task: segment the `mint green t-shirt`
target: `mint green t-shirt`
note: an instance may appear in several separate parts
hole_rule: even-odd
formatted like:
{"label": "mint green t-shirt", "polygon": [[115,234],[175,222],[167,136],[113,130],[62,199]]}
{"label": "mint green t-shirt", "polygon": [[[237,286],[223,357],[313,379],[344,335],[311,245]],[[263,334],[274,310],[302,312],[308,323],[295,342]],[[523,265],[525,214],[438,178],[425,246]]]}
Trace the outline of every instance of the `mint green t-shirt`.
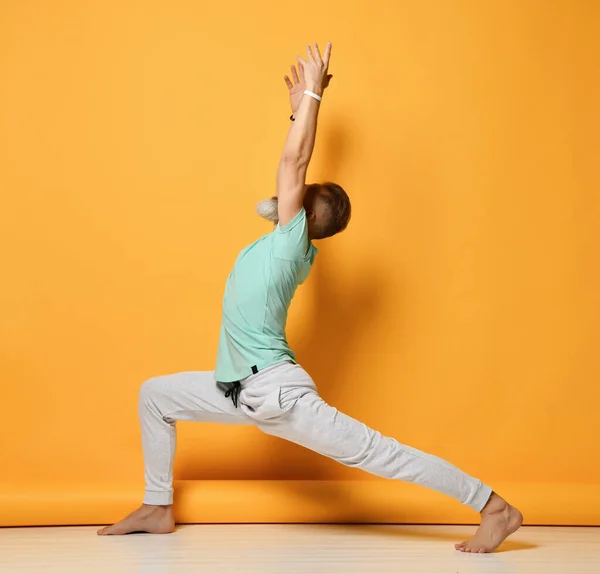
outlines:
{"label": "mint green t-shirt", "polygon": [[308,276],[317,252],[308,237],[306,213],[303,207],[291,222],[282,227],[278,225],[274,230],[242,250],[227,281],[222,309],[222,321],[215,377],[219,382],[230,382],[242,380],[252,374],[254,367],[258,370],[286,361],[295,361],[295,356],[289,347],[285,332],[288,310],[297,288]]}

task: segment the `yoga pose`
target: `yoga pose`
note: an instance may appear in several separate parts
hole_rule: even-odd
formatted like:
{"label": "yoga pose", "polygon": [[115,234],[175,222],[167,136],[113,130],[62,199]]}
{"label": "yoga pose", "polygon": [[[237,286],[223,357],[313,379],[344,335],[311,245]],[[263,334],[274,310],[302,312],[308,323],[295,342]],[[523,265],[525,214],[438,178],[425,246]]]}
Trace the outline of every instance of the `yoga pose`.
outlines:
{"label": "yoga pose", "polygon": [[264,432],[296,443],[349,466],[383,477],[416,483],[453,497],[481,514],[481,524],[473,538],[455,546],[463,552],[490,552],[521,526],[522,514],[484,484],[441,459],[404,445],[341,413],[324,402],[310,376],[296,362],[294,354],[288,345],[285,332],[288,309],[297,288],[308,276],[317,253],[312,241],[333,236],[346,228],[351,214],[349,197],[340,186],[330,183],[306,185],[305,177],[313,151],[321,99],[330,79],[328,71],[332,48],[329,42],[322,57],[317,45],[307,47],[307,60],[298,57],[297,69],[292,65],[292,79],[285,77],[292,104],[291,124],[277,172],[277,197],[259,203],[259,214],[277,223],[275,229],[242,250],[227,281],[222,310],[222,324],[215,372],[188,372],[150,379],[141,386],[139,404],[145,471],[145,494],[142,506],[121,521],[98,531],[101,535],[127,534],[131,532],[168,533],[174,530],[172,484],[177,420],[255,425]]}

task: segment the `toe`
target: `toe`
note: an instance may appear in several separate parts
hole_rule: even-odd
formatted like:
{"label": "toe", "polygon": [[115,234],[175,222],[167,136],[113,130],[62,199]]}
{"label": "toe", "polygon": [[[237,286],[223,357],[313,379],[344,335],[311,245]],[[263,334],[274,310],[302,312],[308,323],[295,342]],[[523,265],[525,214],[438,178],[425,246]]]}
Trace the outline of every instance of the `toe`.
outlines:
{"label": "toe", "polygon": [[103,536],[112,534],[114,529],[114,525],[110,525],[100,529],[98,532],[99,535]]}

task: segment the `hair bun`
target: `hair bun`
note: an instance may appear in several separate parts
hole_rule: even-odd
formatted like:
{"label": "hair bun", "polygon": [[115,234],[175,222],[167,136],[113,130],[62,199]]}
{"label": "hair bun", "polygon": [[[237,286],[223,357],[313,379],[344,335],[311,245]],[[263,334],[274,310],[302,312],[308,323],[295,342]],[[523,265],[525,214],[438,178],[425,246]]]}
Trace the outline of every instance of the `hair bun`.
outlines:
{"label": "hair bun", "polygon": [[256,210],[259,216],[265,219],[274,223],[278,223],[278,201],[276,196],[271,198],[265,199],[259,202],[256,207]]}

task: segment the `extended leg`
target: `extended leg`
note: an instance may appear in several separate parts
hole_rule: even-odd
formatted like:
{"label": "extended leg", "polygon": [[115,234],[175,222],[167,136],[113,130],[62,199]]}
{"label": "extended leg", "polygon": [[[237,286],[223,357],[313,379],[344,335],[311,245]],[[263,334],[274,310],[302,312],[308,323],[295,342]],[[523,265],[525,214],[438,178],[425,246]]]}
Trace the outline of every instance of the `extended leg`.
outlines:
{"label": "extended leg", "polygon": [[481,511],[491,495],[491,489],[442,459],[402,444],[392,438],[386,437],[325,403],[317,393],[309,393],[300,398],[289,412],[281,417],[259,423],[259,428],[265,432],[292,441],[349,466],[359,468],[374,475],[419,484],[453,497],[477,511]]}
{"label": "extended leg", "polygon": [[477,533],[471,540],[455,546],[459,550],[469,552],[491,552],[507,537],[518,529],[522,522],[522,516],[518,510],[509,505],[479,480],[468,475],[444,460],[404,445],[392,438],[387,437],[331,407],[322,400],[315,391],[304,395],[297,400],[292,408],[279,417],[257,423],[259,427],[265,432],[304,446],[348,466],[355,467],[379,476],[415,483],[451,496],[482,514],[482,523]]}

